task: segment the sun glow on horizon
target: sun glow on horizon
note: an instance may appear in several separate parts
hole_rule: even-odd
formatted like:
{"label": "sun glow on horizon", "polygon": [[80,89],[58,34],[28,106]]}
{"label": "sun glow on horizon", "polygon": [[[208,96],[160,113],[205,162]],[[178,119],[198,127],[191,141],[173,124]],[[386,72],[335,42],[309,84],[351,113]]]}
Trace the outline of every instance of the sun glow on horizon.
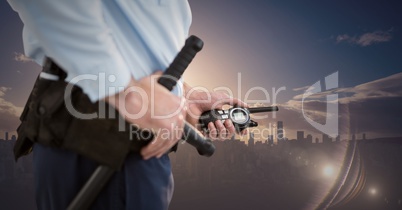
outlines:
{"label": "sun glow on horizon", "polygon": [[326,165],[323,169],[322,171],[324,176],[327,177],[334,177],[335,173],[335,170],[333,166],[331,165]]}

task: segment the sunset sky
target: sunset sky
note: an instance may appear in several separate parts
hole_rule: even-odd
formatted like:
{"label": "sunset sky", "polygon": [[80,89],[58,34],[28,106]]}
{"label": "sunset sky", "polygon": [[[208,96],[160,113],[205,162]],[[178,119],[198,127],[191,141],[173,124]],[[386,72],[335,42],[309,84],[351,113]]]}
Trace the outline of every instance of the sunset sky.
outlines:
{"label": "sunset sky", "polygon": [[[304,107],[309,113],[311,118],[321,122],[325,107],[325,97],[329,94],[337,94],[339,98],[339,127],[341,135],[368,133],[369,137],[388,136],[402,136],[402,130],[399,122],[402,117],[402,46],[402,3],[396,0],[384,1],[323,1],[316,0],[306,1],[254,0],[248,1],[242,0],[190,0],[193,16],[193,21],[190,33],[199,36],[205,43],[204,49],[199,53],[186,72],[184,77],[188,83],[212,89],[223,86],[230,88],[235,96],[245,100],[246,91],[258,88],[250,94],[250,99],[264,99],[260,103],[273,104],[272,89],[287,88],[278,93],[276,103],[282,107],[274,119],[270,118],[261,122],[264,126],[282,119],[290,137],[294,138],[296,130],[303,130],[318,136],[319,132],[306,122],[300,110],[302,96],[308,87],[338,71],[338,87],[314,96],[305,101]],[[5,1],[0,1],[1,46],[0,51],[0,139],[5,131],[14,131],[18,123],[18,117],[41,67],[24,59],[21,36],[22,24],[17,15]],[[270,95],[269,102],[261,90],[266,90]]]}

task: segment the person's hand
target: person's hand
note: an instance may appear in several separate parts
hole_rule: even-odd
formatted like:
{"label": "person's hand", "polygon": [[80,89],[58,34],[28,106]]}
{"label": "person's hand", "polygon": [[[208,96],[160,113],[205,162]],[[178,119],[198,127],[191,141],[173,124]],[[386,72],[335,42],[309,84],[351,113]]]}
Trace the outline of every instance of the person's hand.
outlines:
{"label": "person's hand", "polygon": [[[243,107],[248,107],[248,105],[242,101],[238,99],[230,97],[226,94],[222,92],[214,92],[192,91],[187,84],[186,91],[186,96],[188,109],[186,119],[188,122],[199,129],[199,118],[202,113],[209,110],[216,109],[221,109],[225,105],[235,105]],[[231,120],[227,119],[223,123],[219,120],[212,122],[208,124],[209,133],[202,133],[206,136],[214,140],[221,140],[230,139],[236,132],[235,128]],[[247,133],[247,128],[239,134],[244,135]]]}
{"label": "person's hand", "polygon": [[164,87],[157,83],[157,78],[161,75],[161,71],[156,74],[152,75],[143,78],[137,81],[133,79],[128,86],[125,91],[109,97],[105,100],[109,103],[113,105],[126,120],[142,129],[150,129],[154,134],[154,139],[148,145],[141,149],[141,154],[145,160],[153,157],[160,157],[168,151],[173,146],[174,146],[181,137],[183,133],[183,128],[185,123],[184,118],[186,115],[186,107],[184,98],[181,98],[172,94]]}

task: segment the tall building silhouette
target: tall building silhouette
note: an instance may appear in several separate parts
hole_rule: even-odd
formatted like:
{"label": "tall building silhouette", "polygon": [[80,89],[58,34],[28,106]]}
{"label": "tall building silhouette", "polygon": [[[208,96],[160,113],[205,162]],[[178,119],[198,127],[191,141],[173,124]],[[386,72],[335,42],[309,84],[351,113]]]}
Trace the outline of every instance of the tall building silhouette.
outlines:
{"label": "tall building silhouette", "polygon": [[306,137],[306,142],[311,143],[313,142],[313,138],[311,134],[308,134]]}
{"label": "tall building silhouette", "polygon": [[254,146],[255,143],[254,134],[253,132],[250,132],[249,137],[248,146],[250,147]]}
{"label": "tall building silhouette", "polygon": [[8,132],[5,132],[5,140],[8,141],[9,139]]}
{"label": "tall building silhouette", "polygon": [[277,124],[277,140],[280,141],[286,139],[284,138],[285,136],[284,137],[283,126],[283,121],[278,121]]}
{"label": "tall building silhouette", "polygon": [[322,134],[322,143],[331,143],[332,141],[332,139],[326,134]]}
{"label": "tall building silhouette", "polygon": [[272,135],[268,135],[268,143],[269,145],[273,145],[274,143],[274,136]]}
{"label": "tall building silhouette", "polygon": [[297,131],[297,141],[303,141],[304,139],[304,131]]}

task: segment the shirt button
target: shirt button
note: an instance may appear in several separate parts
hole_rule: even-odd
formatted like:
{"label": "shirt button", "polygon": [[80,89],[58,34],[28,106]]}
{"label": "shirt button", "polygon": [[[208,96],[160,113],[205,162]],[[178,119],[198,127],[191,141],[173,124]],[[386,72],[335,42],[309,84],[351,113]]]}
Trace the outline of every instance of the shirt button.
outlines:
{"label": "shirt button", "polygon": [[45,115],[46,113],[46,108],[43,106],[39,106],[38,111],[39,115]]}

